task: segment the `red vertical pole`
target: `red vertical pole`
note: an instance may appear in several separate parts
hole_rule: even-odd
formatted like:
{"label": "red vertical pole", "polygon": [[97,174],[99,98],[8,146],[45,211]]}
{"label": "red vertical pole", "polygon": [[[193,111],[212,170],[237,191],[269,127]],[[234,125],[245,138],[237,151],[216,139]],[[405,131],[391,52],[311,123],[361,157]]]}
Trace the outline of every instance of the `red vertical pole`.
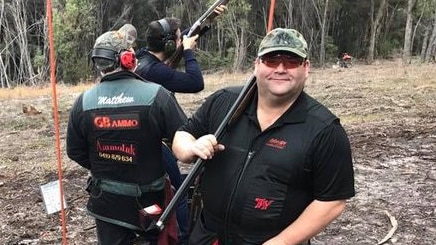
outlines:
{"label": "red vertical pole", "polygon": [[273,27],[274,12],[275,6],[275,0],[271,0],[270,5],[270,9],[269,13],[268,22],[267,33],[271,31]]}
{"label": "red vertical pole", "polygon": [[52,88],[53,116],[54,115],[55,130],[56,144],[56,154],[58,166],[58,174],[60,190],[61,217],[62,227],[62,244],[65,245],[67,244],[66,235],[66,220],[64,200],[62,172],[62,167],[60,149],[60,141],[58,109],[57,103],[56,82],[56,73],[55,75],[56,67],[54,49],[53,33],[52,18],[52,7],[51,0],[47,0],[46,7],[47,18],[49,47],[50,76]]}

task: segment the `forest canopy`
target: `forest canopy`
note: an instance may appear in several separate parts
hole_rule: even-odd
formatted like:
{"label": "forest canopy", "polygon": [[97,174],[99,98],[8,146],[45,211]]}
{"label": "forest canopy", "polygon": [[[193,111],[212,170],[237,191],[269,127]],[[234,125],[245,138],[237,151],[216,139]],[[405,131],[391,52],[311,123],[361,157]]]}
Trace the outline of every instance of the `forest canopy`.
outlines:
{"label": "forest canopy", "polygon": [[[436,0],[370,0],[366,1],[354,0],[276,0],[273,23],[274,27],[294,28],[300,31],[308,41],[312,63],[318,66],[323,66],[337,61],[341,54],[345,52],[360,60],[370,63],[377,59],[402,57],[406,65],[415,56],[422,62],[433,60],[436,52]],[[53,21],[56,56],[56,70],[57,80],[70,84],[74,84],[92,79],[95,75],[90,59],[90,52],[96,38],[105,31],[117,29],[127,22],[133,24],[138,30],[137,48],[145,46],[144,35],[149,22],[165,17],[176,17],[182,19],[182,28],[187,28],[215,1],[205,0],[144,0],[107,1],[101,0],[53,0]],[[0,8],[0,84],[3,89],[20,85],[39,85],[48,83],[49,71],[46,8],[44,0],[1,0]],[[208,33],[203,36],[198,43],[197,56],[203,70],[225,69],[231,71],[248,69],[256,55],[257,46],[267,30],[270,1],[260,0],[229,0],[227,13],[219,18]]]}

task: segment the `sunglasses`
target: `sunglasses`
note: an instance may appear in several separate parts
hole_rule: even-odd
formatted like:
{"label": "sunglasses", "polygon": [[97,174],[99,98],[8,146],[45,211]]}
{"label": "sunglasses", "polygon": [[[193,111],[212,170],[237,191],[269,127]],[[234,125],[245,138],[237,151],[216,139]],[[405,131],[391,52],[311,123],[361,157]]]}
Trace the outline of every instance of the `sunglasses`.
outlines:
{"label": "sunglasses", "polygon": [[300,66],[304,63],[305,59],[291,56],[287,55],[278,54],[276,55],[268,56],[264,56],[260,57],[261,62],[265,65],[270,68],[276,68],[281,64],[283,64],[284,68],[287,69],[291,69],[296,68]]}

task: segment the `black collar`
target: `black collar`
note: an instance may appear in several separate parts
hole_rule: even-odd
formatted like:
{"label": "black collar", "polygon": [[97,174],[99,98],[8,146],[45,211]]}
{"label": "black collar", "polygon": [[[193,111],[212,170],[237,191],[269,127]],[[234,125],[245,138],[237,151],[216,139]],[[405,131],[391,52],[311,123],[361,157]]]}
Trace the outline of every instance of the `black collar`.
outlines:
{"label": "black collar", "polygon": [[[281,116],[275,124],[286,124],[301,123],[305,121],[306,116],[307,112],[308,100],[308,96],[303,90],[298,97],[288,110]],[[247,114],[252,120],[257,121],[257,114],[256,112],[257,108],[258,94],[256,93],[249,106],[246,111]]]}
{"label": "black collar", "polygon": [[126,79],[131,78],[140,80],[145,81],[145,80],[133,72],[125,70],[123,70],[118,72],[117,72],[103,76],[100,82],[111,81],[115,80]]}

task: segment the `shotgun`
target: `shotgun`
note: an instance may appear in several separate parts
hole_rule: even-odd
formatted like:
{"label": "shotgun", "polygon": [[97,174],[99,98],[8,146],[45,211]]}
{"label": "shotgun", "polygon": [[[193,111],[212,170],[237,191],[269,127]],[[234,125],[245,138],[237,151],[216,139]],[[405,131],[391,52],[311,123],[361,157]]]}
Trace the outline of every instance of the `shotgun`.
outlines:
{"label": "shotgun", "polygon": [[[198,34],[201,36],[202,35],[208,30],[211,28],[209,27],[203,27],[202,29],[201,25],[209,18],[213,18],[217,15],[214,11],[216,7],[227,4],[228,0],[217,0],[214,4],[210,6],[206,12],[198,19],[197,19],[191,27],[187,34],[188,38]],[[176,50],[173,54],[165,63],[169,66],[173,68],[177,67],[183,55],[183,50],[184,50],[182,45],[179,45]]]}
{"label": "shotgun", "polygon": [[[218,141],[221,139],[224,133],[239,117],[245,108],[252,97],[256,90],[256,79],[253,74],[246,83],[242,89],[234,103],[228,112],[214,134]],[[202,159],[198,158],[192,168],[190,172],[186,177],[170,202],[164,210],[161,216],[156,222],[152,224],[156,229],[163,230],[166,222],[176,207],[180,200],[182,200],[192,184],[195,179],[201,174],[205,161]]]}

